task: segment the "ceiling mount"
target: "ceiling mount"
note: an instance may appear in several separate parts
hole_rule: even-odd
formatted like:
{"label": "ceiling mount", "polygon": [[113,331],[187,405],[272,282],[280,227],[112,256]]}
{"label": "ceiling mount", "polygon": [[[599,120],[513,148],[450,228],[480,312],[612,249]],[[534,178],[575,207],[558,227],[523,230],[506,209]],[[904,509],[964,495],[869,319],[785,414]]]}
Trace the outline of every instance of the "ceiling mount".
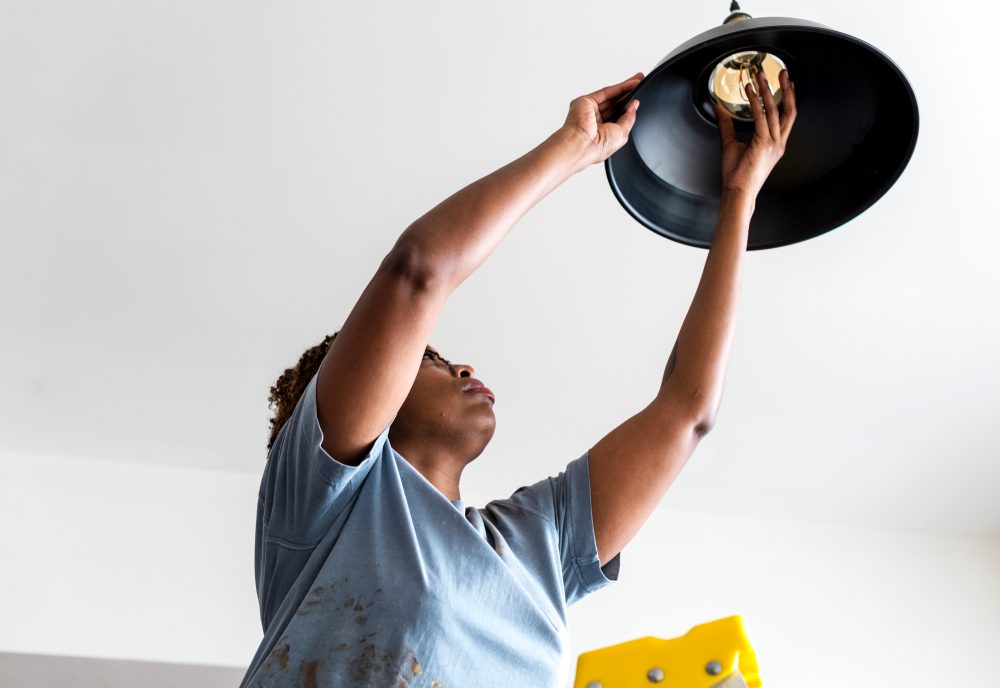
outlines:
{"label": "ceiling mount", "polygon": [[724,25],[736,21],[753,18],[745,12],[741,11],[739,3],[735,0],[733,0],[730,5],[730,14],[723,22]]}

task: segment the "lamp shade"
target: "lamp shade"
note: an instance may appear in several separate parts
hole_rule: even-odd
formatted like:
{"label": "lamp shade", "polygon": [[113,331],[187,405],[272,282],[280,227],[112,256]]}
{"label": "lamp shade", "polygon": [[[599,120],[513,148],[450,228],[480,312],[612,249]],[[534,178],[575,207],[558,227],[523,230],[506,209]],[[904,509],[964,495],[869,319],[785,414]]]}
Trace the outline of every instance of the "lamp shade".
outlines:
{"label": "lamp shade", "polygon": [[[856,38],[807,20],[788,18],[754,18],[729,23],[700,34],[669,53],[620,105],[637,98],[642,102],[627,144],[606,160],[605,169],[612,190],[624,208],[639,222],[662,236],[696,247],[710,247],[721,201],[720,140],[709,83],[714,67],[728,56],[750,50],[772,54],[785,63],[794,82],[798,114],[784,154],[760,192],[750,227],[748,249],[772,248],[812,238],[848,222],[876,202],[899,177],[911,157],[918,133],[918,110],[914,93],[900,69],[878,49]],[[753,123],[734,120],[738,139],[748,143],[753,133]]]}

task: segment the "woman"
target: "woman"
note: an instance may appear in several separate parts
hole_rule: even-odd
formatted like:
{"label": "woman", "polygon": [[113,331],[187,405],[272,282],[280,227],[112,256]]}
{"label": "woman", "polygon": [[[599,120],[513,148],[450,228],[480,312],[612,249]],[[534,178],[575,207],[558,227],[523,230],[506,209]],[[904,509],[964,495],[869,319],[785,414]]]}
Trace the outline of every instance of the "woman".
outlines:
{"label": "woman", "polygon": [[761,81],[762,102],[748,85],[756,129],[749,147],[735,140],[732,120],[718,108],[722,149],[722,200],[715,237],[698,288],[667,364],[657,398],[559,473],[478,509],[463,506],[458,485],[463,468],[482,453],[495,431],[494,396],[474,376],[474,368],[445,361],[427,342],[447,298],[493,251],[520,217],[569,176],[609,157],[626,142],[640,104],[634,100],[615,122],[612,115],[643,74],[572,101],[565,124],[531,152],[454,194],[406,228],[383,261],[339,332],[304,354],[295,369],[288,369],[271,392],[277,407],[258,507],[255,575],[265,635],[243,686],[428,686],[454,688],[564,685],[569,673],[566,606],[617,578],[619,553],[634,536],[715,420],[734,327],[742,263],[757,192],[782,154],[796,115],[795,94],[787,73],[782,73],[783,114]]}

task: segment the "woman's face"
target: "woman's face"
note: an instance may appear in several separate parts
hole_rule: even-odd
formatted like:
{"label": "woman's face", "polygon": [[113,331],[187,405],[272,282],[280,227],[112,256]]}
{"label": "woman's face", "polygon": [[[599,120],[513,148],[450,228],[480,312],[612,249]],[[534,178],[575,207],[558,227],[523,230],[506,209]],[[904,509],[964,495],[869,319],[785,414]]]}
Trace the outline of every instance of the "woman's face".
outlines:
{"label": "woman's face", "polygon": [[394,426],[409,436],[418,436],[429,441],[441,441],[469,448],[472,459],[479,455],[493,436],[496,423],[493,407],[495,397],[474,375],[474,369],[467,365],[453,364],[440,356],[436,350],[428,345],[413,385],[398,413]]}

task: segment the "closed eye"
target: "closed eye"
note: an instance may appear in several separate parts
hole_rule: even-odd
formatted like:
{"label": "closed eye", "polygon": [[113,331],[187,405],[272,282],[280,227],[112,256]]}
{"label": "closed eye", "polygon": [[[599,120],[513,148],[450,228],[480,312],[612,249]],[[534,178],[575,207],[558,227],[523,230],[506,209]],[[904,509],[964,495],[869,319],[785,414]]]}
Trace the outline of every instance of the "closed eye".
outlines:
{"label": "closed eye", "polygon": [[429,351],[424,353],[423,360],[428,360],[435,364],[440,361],[447,363],[438,355]]}
{"label": "closed eye", "polygon": [[454,369],[453,365],[448,360],[433,352],[425,351],[422,359],[429,360],[436,365],[440,362],[451,372],[453,373]]}

